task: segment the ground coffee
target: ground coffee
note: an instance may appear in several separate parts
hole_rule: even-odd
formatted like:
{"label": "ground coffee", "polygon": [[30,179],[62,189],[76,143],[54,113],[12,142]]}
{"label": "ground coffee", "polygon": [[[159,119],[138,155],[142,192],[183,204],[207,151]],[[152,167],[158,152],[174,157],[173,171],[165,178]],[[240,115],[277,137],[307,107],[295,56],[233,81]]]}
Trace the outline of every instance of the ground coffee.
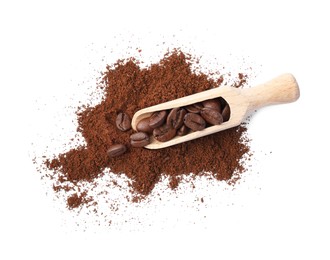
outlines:
{"label": "ground coffee", "polygon": [[[54,191],[64,190],[68,192],[67,204],[69,208],[76,208],[85,203],[90,203],[92,199],[84,197],[86,193],[70,193],[67,183],[74,185],[82,181],[91,181],[103,175],[106,168],[110,168],[112,172],[119,174],[124,173],[132,182],[132,192],[142,198],[150,193],[163,174],[170,177],[170,188],[176,188],[182,176],[191,173],[196,176],[208,172],[219,181],[234,181],[244,170],[244,162],[240,159],[249,152],[248,142],[244,136],[246,129],[243,125],[221,132],[185,143],[159,150],[151,150],[132,147],[129,141],[134,131],[124,124],[127,116],[131,118],[139,109],[220,86],[224,79],[220,74],[216,78],[193,70],[191,65],[194,61],[191,56],[177,50],[166,54],[162,60],[145,68],[141,68],[135,59],[121,60],[105,69],[102,81],[98,88],[102,89],[104,96],[103,100],[96,106],[86,106],[77,111],[79,129],[87,144],[45,160],[45,164],[52,172],[51,177],[54,181]],[[239,74],[233,86],[240,87],[246,82],[246,78],[243,74]],[[127,150],[120,146],[110,151],[111,155],[122,154],[118,156],[109,156],[109,148],[117,144],[125,144]]]}

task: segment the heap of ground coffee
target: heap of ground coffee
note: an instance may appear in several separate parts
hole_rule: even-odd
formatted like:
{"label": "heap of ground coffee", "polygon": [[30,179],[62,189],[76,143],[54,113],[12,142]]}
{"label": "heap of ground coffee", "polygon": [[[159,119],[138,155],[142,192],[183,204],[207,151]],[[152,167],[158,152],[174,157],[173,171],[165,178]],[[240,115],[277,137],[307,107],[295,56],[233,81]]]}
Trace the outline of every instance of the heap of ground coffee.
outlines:
{"label": "heap of ground coffee", "polygon": [[[145,68],[141,68],[135,59],[121,60],[105,69],[102,81],[98,86],[104,94],[103,100],[96,106],[85,106],[77,111],[78,121],[79,126],[77,130],[81,133],[85,140],[86,144],[54,156],[45,160],[45,164],[52,172],[51,177],[54,181],[54,191],[69,190],[67,183],[74,185],[82,181],[90,182],[104,174],[104,169],[109,168],[115,174],[125,174],[132,182],[132,192],[143,197],[148,195],[163,175],[170,177],[170,188],[176,188],[180,181],[181,176],[191,174],[196,176],[208,173],[218,180],[231,181],[244,171],[244,164],[241,159],[250,151],[246,138],[243,138],[246,129],[243,125],[195,140],[159,150],[149,150],[144,148],[134,149],[130,144],[123,146],[134,132],[126,123],[126,115],[132,115],[140,109],[220,86],[224,79],[220,74],[215,78],[203,73],[194,71],[192,67],[193,59],[179,50],[175,50],[166,54],[162,60]],[[69,208],[78,207],[82,204],[92,202],[84,197],[87,194],[73,194],[68,192],[67,204]],[[233,86],[240,87],[247,79],[240,73]],[[110,151],[114,156],[108,156],[110,147],[117,148]],[[116,156],[118,152],[121,156]]]}

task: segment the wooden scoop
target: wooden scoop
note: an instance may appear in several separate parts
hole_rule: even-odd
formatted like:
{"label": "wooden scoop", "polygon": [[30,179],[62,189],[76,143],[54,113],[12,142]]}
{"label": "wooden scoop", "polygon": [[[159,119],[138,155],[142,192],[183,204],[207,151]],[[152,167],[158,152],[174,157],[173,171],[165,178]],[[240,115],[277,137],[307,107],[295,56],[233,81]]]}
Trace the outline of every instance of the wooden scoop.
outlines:
{"label": "wooden scoop", "polygon": [[151,143],[145,146],[145,148],[152,149],[158,149],[167,147],[192,140],[230,128],[234,127],[242,123],[245,118],[253,111],[262,107],[274,104],[280,104],[293,102],[297,100],[300,94],[298,85],[293,75],[291,74],[283,74],[263,84],[251,88],[243,89],[239,89],[232,87],[220,87],[201,92],[181,98],[142,109],[136,112],[132,119],[132,127],[135,131],[137,123],[144,118],[151,116],[154,111],[167,110],[177,107],[181,107],[200,102],[206,100],[221,97],[225,99],[229,105],[230,109],[230,117],[229,121],[225,122],[220,125],[216,125],[208,127],[203,130],[190,133],[184,136],[177,136],[166,142],[160,142],[151,137]]}

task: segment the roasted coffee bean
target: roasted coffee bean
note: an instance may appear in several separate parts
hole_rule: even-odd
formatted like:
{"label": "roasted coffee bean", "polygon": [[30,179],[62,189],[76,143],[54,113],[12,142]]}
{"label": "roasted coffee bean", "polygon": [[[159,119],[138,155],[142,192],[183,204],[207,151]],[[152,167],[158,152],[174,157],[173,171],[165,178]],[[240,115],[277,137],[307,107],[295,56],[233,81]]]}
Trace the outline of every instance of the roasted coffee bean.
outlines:
{"label": "roasted coffee bean", "polygon": [[125,145],[121,144],[115,144],[113,145],[109,148],[107,152],[108,156],[112,158],[113,157],[115,157],[121,155],[127,151],[125,150],[127,150]]}
{"label": "roasted coffee bean", "polygon": [[189,129],[184,123],[177,131],[177,135],[179,136],[183,136],[187,134],[188,134],[189,130]]}
{"label": "roasted coffee bean", "polygon": [[125,113],[121,112],[117,115],[116,121],[116,125],[118,129],[122,131],[126,131],[130,129],[131,129],[131,120],[129,116]]}
{"label": "roasted coffee bean", "polygon": [[225,122],[229,120],[230,116],[230,108],[228,104],[227,103],[222,112],[223,121]]}
{"label": "roasted coffee bean", "polygon": [[221,107],[220,100],[218,99],[209,99],[211,100],[206,100],[202,102],[202,103],[205,109],[206,108],[210,108],[217,111],[221,113]]}
{"label": "roasted coffee bean", "polygon": [[131,141],[131,145],[134,147],[143,147],[149,144],[150,144],[150,139],[147,133],[142,132],[138,132],[133,134],[130,136]]}
{"label": "roasted coffee bean", "polygon": [[186,126],[194,131],[199,131],[204,129],[206,125],[206,123],[205,121],[200,115],[192,113],[187,113],[184,118],[184,123]]}
{"label": "roasted coffee bean", "polygon": [[196,103],[185,107],[187,111],[191,113],[195,113],[198,114],[201,110],[203,107],[202,103]]}
{"label": "roasted coffee bean", "polygon": [[153,127],[152,129],[149,125],[149,117],[147,118],[145,118],[139,121],[136,126],[137,131],[141,132],[150,133],[150,135],[153,131]]}
{"label": "roasted coffee bean", "polygon": [[171,140],[176,134],[176,129],[175,129],[170,125],[165,124],[161,126],[155,129],[154,128],[153,134],[154,138],[159,141],[161,142],[165,142]]}
{"label": "roasted coffee bean", "polygon": [[187,112],[186,111],[184,108],[173,108],[170,112],[167,118],[167,119],[166,123],[171,126],[175,129],[179,129],[183,124],[183,119]]}
{"label": "roasted coffee bean", "polygon": [[218,99],[220,103],[221,107],[221,112],[227,104],[227,102],[223,97],[219,97]]}
{"label": "roasted coffee bean", "polygon": [[149,120],[149,126],[154,129],[160,126],[165,122],[167,115],[167,111],[163,110],[164,111],[157,111],[152,114]]}
{"label": "roasted coffee bean", "polygon": [[200,114],[202,114],[201,115],[205,121],[212,125],[218,125],[222,123],[223,122],[223,118],[220,112],[217,111],[213,109],[209,108],[203,108]]}

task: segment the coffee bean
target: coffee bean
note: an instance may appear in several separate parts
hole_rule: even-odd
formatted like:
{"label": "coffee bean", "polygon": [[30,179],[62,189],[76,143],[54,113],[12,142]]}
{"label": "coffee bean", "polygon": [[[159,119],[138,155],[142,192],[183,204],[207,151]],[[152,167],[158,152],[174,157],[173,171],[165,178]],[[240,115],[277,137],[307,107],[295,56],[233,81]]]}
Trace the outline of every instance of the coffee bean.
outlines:
{"label": "coffee bean", "polygon": [[221,113],[221,107],[220,100],[218,99],[209,99],[211,100],[206,100],[202,102],[202,103],[205,109],[206,108],[210,108],[217,111]]}
{"label": "coffee bean", "polygon": [[131,121],[130,117],[125,113],[121,112],[117,115],[116,121],[116,125],[118,129],[122,131],[126,131],[130,129],[131,127]]}
{"label": "coffee bean", "polygon": [[196,113],[196,114],[200,112],[203,107],[202,103],[196,103],[185,107],[188,112],[192,113]]}
{"label": "coffee bean", "polygon": [[177,134],[179,136],[183,136],[187,134],[188,134],[189,130],[189,129],[184,123],[181,127],[181,128],[178,129]]}
{"label": "coffee bean", "polygon": [[136,126],[137,131],[141,132],[150,133],[150,135],[153,131],[153,127],[152,129],[149,125],[149,119],[151,118],[147,117],[149,118],[145,118],[139,121]]}
{"label": "coffee bean", "polygon": [[221,109],[222,111],[227,104],[227,102],[223,97],[219,97],[218,100],[220,101],[221,107]]}
{"label": "coffee bean", "polygon": [[167,118],[167,124],[172,126],[175,129],[179,129],[183,124],[183,120],[186,113],[187,113],[185,109],[181,108],[175,108],[171,110]]}
{"label": "coffee bean", "polygon": [[225,122],[229,120],[230,116],[230,108],[228,104],[227,103],[222,112],[223,121]]}
{"label": "coffee bean", "polygon": [[161,142],[165,142],[171,140],[176,134],[176,129],[175,129],[170,125],[165,124],[161,126],[155,129],[154,128],[153,134],[154,138],[159,141]]}
{"label": "coffee bean", "polygon": [[125,150],[127,150],[125,145],[121,144],[115,144],[113,145],[109,148],[107,152],[108,156],[112,158],[117,156],[121,155],[127,151]]}
{"label": "coffee bean", "polygon": [[194,131],[199,131],[204,129],[206,125],[206,123],[205,121],[200,115],[192,113],[187,113],[184,118],[184,123],[186,126]]}
{"label": "coffee bean", "polygon": [[149,144],[150,144],[150,139],[147,133],[142,132],[138,132],[133,134],[130,136],[131,141],[131,145],[134,147],[143,147]]}
{"label": "coffee bean", "polygon": [[154,129],[160,126],[165,122],[167,114],[167,111],[163,110],[164,111],[157,111],[152,114],[149,120],[149,126]]}
{"label": "coffee bean", "polygon": [[218,125],[222,123],[223,122],[223,118],[220,112],[217,111],[213,109],[209,108],[203,108],[200,114],[205,120],[207,122],[212,125]]}

